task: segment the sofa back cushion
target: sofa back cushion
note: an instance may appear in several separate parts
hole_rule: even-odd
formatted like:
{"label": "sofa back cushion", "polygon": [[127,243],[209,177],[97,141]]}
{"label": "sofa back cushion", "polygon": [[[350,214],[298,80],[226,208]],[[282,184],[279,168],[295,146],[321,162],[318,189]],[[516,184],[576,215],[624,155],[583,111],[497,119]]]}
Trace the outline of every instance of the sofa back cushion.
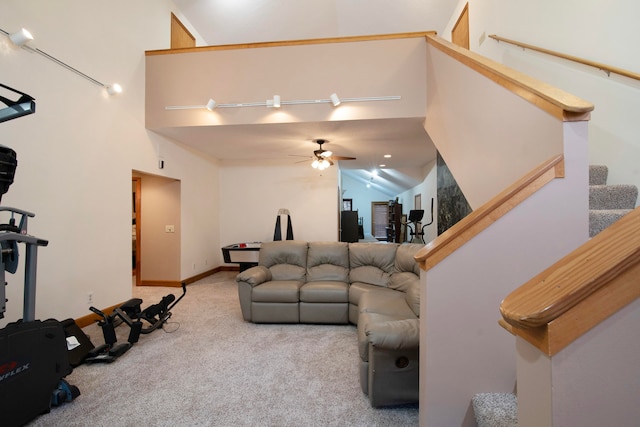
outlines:
{"label": "sofa back cushion", "polygon": [[420,317],[420,285],[419,281],[414,282],[410,285],[406,291],[405,298],[407,304],[411,309],[416,316],[416,317]]}
{"label": "sofa back cushion", "polygon": [[390,276],[393,271],[396,252],[398,245],[394,243],[349,243],[349,255],[350,271],[349,278],[351,283],[358,282],[379,286],[388,287],[390,282]]}
{"label": "sofa back cushion", "polygon": [[425,245],[421,244],[402,244],[397,249],[394,267],[389,287],[399,291],[405,292],[405,297],[407,304],[418,318],[420,314],[420,269],[418,264],[413,257]]}
{"label": "sofa back cushion", "polygon": [[290,240],[286,241],[262,242],[259,255],[259,264],[271,270],[272,280],[277,281],[291,280],[306,281],[306,271],[308,246],[307,242]]}
{"label": "sofa back cushion", "polygon": [[425,245],[419,244],[412,244],[406,243],[400,245],[397,250],[394,265],[394,267],[389,287],[395,290],[406,292],[414,281],[419,281],[420,271],[418,263],[414,259],[414,255]]}
{"label": "sofa back cushion", "polygon": [[307,282],[320,281],[335,281],[348,282],[349,270],[349,260],[348,243],[344,242],[309,242],[308,246],[307,269]]}

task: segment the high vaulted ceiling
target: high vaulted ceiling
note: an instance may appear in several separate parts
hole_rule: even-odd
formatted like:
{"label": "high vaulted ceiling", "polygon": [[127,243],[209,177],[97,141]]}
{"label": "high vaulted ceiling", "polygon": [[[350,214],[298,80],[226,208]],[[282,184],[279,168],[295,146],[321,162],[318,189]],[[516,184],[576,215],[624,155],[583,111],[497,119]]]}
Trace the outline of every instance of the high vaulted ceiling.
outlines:
{"label": "high vaulted ceiling", "polygon": [[[407,118],[403,119],[342,121],[303,123],[167,128],[159,132],[226,162],[238,162],[265,161],[306,165],[317,146],[311,140],[321,138],[330,141],[324,148],[340,156],[356,157],[357,160],[340,161],[339,165],[342,172],[364,183],[371,183],[371,172],[377,169],[380,179],[376,179],[377,189],[392,197],[422,182],[424,166],[435,159],[436,151],[423,127],[423,118]],[[188,24],[202,45],[215,45],[362,35],[397,33],[433,30],[441,33],[448,24],[457,5],[458,0],[402,0],[391,2],[383,0],[174,0]],[[212,140],[225,142],[211,145]],[[384,158],[384,154],[391,154],[392,158]]]}

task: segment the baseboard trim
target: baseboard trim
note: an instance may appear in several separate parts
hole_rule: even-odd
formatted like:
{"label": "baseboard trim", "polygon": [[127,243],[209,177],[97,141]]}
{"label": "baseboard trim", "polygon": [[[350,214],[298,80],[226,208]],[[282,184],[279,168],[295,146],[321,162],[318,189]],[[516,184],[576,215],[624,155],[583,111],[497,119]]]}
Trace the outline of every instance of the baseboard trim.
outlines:
{"label": "baseboard trim", "polygon": [[174,281],[154,280],[141,280],[139,286],[148,286],[169,287],[181,287],[181,282],[179,281]]}
{"label": "baseboard trim", "polygon": [[[187,278],[182,281],[172,281],[150,280],[142,280],[139,286],[148,286],[181,287],[183,282],[187,285],[214,274],[221,271],[239,271],[239,266],[221,266],[188,278]],[[88,315],[75,319],[76,324],[81,328],[88,326],[102,319],[95,313],[88,314]],[[101,310],[107,315],[111,314],[114,309],[122,304],[124,301],[120,303]]]}

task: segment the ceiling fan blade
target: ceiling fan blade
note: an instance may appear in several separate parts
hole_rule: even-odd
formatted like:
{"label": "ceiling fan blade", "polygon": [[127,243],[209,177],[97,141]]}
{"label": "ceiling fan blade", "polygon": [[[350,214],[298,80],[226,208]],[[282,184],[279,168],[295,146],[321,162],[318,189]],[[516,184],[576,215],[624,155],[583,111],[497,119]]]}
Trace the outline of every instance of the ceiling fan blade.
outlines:
{"label": "ceiling fan blade", "polygon": [[331,156],[331,159],[336,160],[356,160],[356,158],[354,157],[336,156]]}

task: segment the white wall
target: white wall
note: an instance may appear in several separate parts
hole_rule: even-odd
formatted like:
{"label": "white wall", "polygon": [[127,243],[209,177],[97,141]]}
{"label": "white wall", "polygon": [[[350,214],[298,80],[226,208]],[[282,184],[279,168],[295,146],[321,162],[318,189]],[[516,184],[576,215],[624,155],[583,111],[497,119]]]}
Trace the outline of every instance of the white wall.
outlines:
{"label": "white wall", "polygon": [[[452,426],[471,427],[476,426],[471,407],[473,394],[487,392],[513,392],[516,378],[516,356],[513,337],[498,326],[500,301],[519,286],[588,240],[588,189],[584,184],[587,180],[587,122],[565,122],[562,126],[563,133],[566,177],[552,180],[432,268],[421,273],[420,388],[420,426]],[[550,216],[548,207],[560,205],[564,207]]]}
{"label": "white wall", "polygon": [[[108,307],[131,297],[131,170],[153,173],[181,180],[182,186],[182,279],[194,275],[191,264],[200,261],[209,253],[218,252],[218,177],[215,163],[144,129],[144,50],[170,47],[170,13],[175,6],[167,0],[111,1],[108,6],[96,0],[44,2],[35,0],[8,0],[0,3],[0,28],[11,33],[23,27],[33,32],[35,46],[103,83],[119,82],[124,88],[124,94],[109,98],[102,88],[40,56],[12,46],[6,37],[0,36],[0,82],[36,97],[36,114],[0,124],[0,142],[17,151],[19,164],[14,184],[2,200],[3,206],[12,206],[37,213],[30,222],[29,233],[50,241],[49,246],[39,249],[36,317],[75,318],[89,314],[87,294],[93,292],[93,306]],[[22,266],[16,275],[7,275],[7,313],[3,322],[18,320],[22,315]],[[165,157],[165,169],[159,170],[157,165],[158,155]]]}
{"label": "white wall", "polygon": [[[470,46],[472,50],[567,91],[596,105],[589,126],[589,159],[591,164],[606,164],[609,168],[609,184],[640,184],[640,168],[637,160],[640,156],[640,124],[635,113],[640,110],[640,82],[613,74],[609,77],[602,71],[519,48],[487,38],[480,44],[481,35],[496,34],[500,36],[635,72],[640,72],[640,55],[636,55],[640,31],[636,18],[640,12],[640,3],[630,0],[620,0],[612,4],[571,0],[560,2],[549,0],[530,2],[506,0],[470,0],[469,5],[470,27]],[[461,1],[447,28],[441,35],[450,40],[450,31],[465,1]]]}
{"label": "white wall", "polygon": [[441,31],[443,24],[451,14],[455,2],[451,0],[397,0],[393,2],[386,0],[251,0],[251,8],[245,1],[209,0],[205,2],[195,2],[191,0],[176,0],[177,4],[189,15],[194,24],[205,27],[208,44],[215,45],[269,41],[393,33],[432,30]]}
{"label": "white wall", "polygon": [[[225,166],[220,169],[219,205],[220,213],[219,231],[221,246],[235,243],[273,240],[277,214],[280,209],[289,209],[295,240],[318,241],[338,241],[339,196],[338,191],[338,167],[331,167],[321,172],[305,163],[286,167],[252,165],[248,166]],[[216,249],[221,255],[221,249]]]}

